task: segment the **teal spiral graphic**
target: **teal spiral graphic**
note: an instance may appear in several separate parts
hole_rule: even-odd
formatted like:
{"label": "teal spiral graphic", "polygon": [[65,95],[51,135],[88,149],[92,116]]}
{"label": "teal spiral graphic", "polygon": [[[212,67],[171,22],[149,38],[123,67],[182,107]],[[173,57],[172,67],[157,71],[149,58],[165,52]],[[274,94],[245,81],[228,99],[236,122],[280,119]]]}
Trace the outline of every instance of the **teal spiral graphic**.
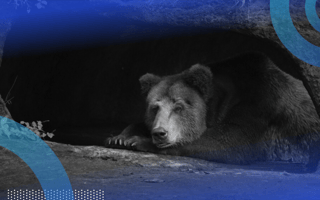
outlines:
{"label": "teal spiral graphic", "polygon": [[[29,166],[36,176],[39,181],[44,192],[45,196],[47,200],[58,199],[74,199],[71,185],[68,177],[64,168],[60,162],[58,158],[48,145],[38,136],[35,133],[16,122],[7,118],[0,116],[0,146],[4,147],[14,153],[18,156]],[[49,193],[53,191],[68,191],[72,195],[64,196],[53,196]],[[17,135],[17,133],[22,136],[26,136],[26,138],[32,138],[31,140],[25,139],[11,139],[9,135]],[[13,128],[8,125],[15,124],[17,128]]]}
{"label": "teal spiral graphic", "polygon": [[[279,38],[286,48],[293,54],[298,58],[309,64],[320,67],[320,47],[312,44],[303,38],[298,32],[294,26],[290,15],[289,8],[289,0],[270,0],[270,12],[272,23],[277,34]],[[305,5],[305,9],[306,15],[310,23],[316,30],[320,32],[320,25],[319,18],[316,12],[316,0],[306,0]]]}
{"label": "teal spiral graphic", "polygon": [[306,14],[307,17],[311,25],[319,32],[320,32],[320,21],[318,16],[316,12],[316,0],[306,0],[305,6]]}

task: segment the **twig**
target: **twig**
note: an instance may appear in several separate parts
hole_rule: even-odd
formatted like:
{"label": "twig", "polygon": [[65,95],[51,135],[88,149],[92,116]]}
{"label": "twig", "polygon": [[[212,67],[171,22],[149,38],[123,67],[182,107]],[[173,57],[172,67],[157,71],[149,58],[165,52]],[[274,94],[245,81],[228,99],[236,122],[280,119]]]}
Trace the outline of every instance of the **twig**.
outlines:
{"label": "twig", "polygon": [[11,102],[9,101],[14,98],[15,97],[13,97],[8,100],[8,98],[10,95],[10,93],[14,86],[18,76],[16,76],[16,77],[13,84],[10,89],[6,96],[5,101],[5,105],[7,102]]}

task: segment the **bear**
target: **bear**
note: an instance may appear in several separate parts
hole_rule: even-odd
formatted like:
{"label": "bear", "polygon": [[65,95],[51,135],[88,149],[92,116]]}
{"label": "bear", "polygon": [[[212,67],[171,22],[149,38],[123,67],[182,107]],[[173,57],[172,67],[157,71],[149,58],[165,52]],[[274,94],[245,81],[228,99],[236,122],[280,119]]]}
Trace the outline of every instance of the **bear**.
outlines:
{"label": "bear", "polygon": [[146,99],[145,121],[140,123],[128,125],[118,136],[110,137],[105,140],[105,146],[113,148],[123,148],[154,153],[198,158],[218,162],[234,164],[248,164],[260,161],[279,161],[291,163],[300,163],[306,166],[306,171],[315,172],[319,159],[318,149],[319,141],[320,121],[312,101],[302,82],[285,73],[276,66],[269,57],[264,54],[256,52],[250,52],[218,62],[206,64],[196,64],[181,73],[161,77],[153,74],[147,73],[140,78],[141,90]]}

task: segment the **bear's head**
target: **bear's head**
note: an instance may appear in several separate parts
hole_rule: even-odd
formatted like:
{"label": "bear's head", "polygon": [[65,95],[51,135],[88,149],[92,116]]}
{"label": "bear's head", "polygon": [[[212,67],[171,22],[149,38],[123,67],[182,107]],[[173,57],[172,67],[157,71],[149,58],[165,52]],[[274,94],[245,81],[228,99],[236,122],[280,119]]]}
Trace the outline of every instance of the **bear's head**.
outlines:
{"label": "bear's head", "polygon": [[146,118],[146,124],[149,128],[152,136],[153,143],[159,148],[164,148],[176,145],[187,143],[199,138],[202,133],[206,130],[206,104],[212,94],[212,74],[209,68],[198,64],[193,66],[189,69],[179,74],[169,76],[161,77],[151,74],[145,74],[139,80],[141,85],[142,93],[146,95],[147,106],[145,118]]}

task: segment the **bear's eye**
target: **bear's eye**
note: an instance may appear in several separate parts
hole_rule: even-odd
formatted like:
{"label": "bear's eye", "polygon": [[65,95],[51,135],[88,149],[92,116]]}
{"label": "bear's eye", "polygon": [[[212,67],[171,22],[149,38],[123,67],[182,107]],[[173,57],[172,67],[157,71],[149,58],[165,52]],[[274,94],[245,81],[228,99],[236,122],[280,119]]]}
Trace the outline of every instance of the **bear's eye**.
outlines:
{"label": "bear's eye", "polygon": [[179,105],[180,106],[177,106],[173,109],[175,110],[173,111],[178,113],[182,111],[183,109],[183,107]]}
{"label": "bear's eye", "polygon": [[157,105],[152,105],[151,107],[150,105],[150,110],[153,112],[157,112],[159,108],[159,106]]}

